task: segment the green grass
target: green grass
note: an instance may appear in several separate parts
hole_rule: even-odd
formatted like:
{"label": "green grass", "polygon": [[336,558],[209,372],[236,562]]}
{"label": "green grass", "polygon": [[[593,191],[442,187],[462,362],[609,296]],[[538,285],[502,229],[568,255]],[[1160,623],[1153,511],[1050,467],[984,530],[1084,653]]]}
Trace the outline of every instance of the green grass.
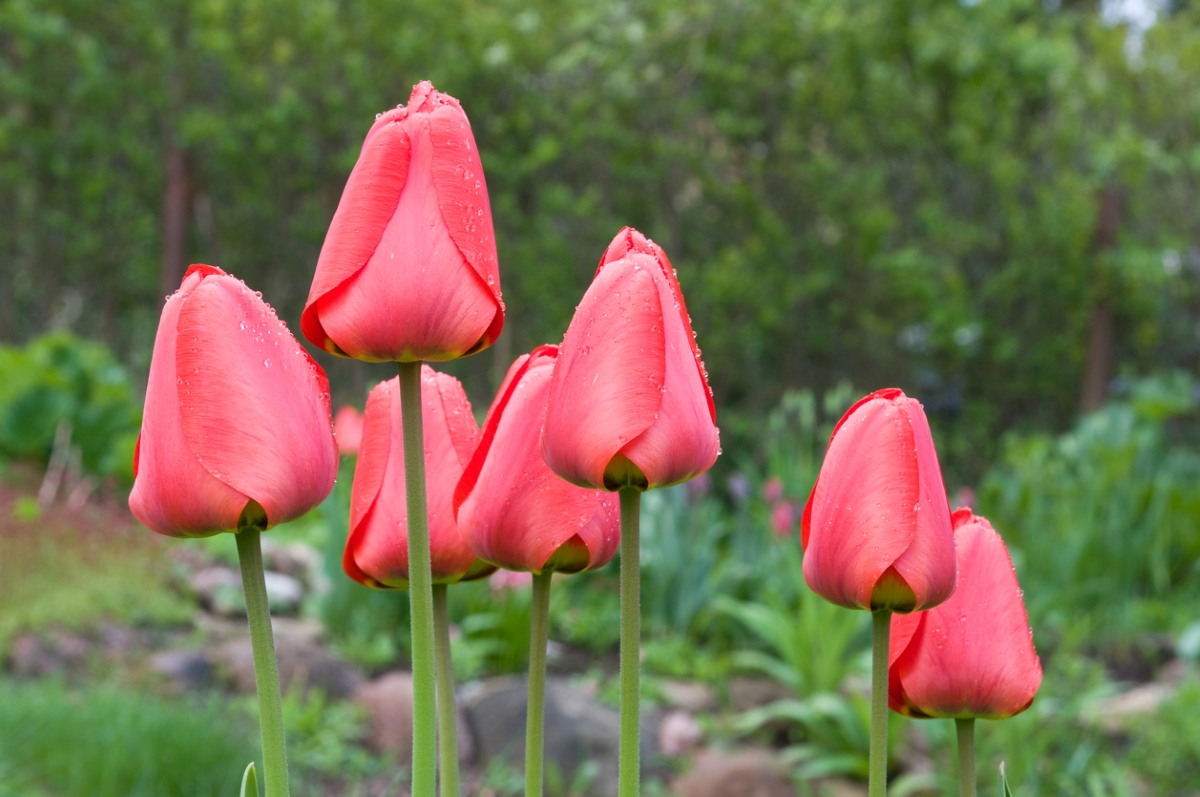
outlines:
{"label": "green grass", "polygon": [[141,694],[100,687],[77,693],[56,682],[15,683],[0,682],[0,795],[54,795],[62,797],[197,797],[235,795],[244,766],[258,753],[254,730],[242,713],[225,711],[219,702],[189,703],[154,698]]}
{"label": "green grass", "polygon": [[0,561],[4,564],[0,583],[0,651],[6,650],[13,636],[54,626],[84,631],[103,622],[172,624],[186,621],[193,612],[192,604],[170,586],[171,566],[164,542],[145,529],[64,530],[40,521],[0,528]]}

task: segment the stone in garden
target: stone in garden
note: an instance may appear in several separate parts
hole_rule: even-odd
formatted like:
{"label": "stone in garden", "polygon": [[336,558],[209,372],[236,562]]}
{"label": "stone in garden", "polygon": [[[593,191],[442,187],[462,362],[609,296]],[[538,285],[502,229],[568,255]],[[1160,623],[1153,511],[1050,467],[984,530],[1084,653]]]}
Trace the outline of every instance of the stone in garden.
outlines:
{"label": "stone in garden", "polygon": [[[583,764],[592,762],[596,773],[585,792],[593,797],[609,797],[616,794],[619,730],[617,709],[597,702],[589,688],[573,686],[566,678],[547,679],[545,705],[545,750],[546,772],[557,770],[565,783],[570,783]],[[475,740],[478,766],[485,768],[494,758],[505,760],[518,769],[523,767],[527,695],[527,682],[517,676],[490,679],[468,693],[462,703]],[[659,733],[657,717],[643,716],[641,758],[644,777],[654,769]]]}
{"label": "stone in garden", "polygon": [[792,693],[784,686],[773,679],[762,677],[736,677],[731,680],[729,688],[731,705],[734,711],[740,713],[764,706],[777,701],[793,697]]}
{"label": "stone in garden", "polygon": [[[406,763],[411,760],[413,723],[412,710],[412,674],[404,671],[395,671],[383,675],[369,682],[361,684],[354,693],[354,700],[365,708],[368,714],[370,730],[368,745],[376,752],[392,756],[397,763]],[[466,719],[460,708],[458,726],[458,747],[460,764],[470,763],[474,755],[474,745]]]}
{"label": "stone in garden", "polygon": [[1084,716],[1091,723],[1098,726],[1106,732],[1114,735],[1123,733],[1131,720],[1141,716],[1155,712],[1163,702],[1171,698],[1177,690],[1175,686],[1170,684],[1153,682],[1137,686],[1127,691],[1101,701],[1085,712]]}
{"label": "stone in garden", "polygon": [[245,603],[240,574],[237,570],[227,567],[215,566],[201,569],[193,573],[190,580],[191,586],[202,606],[217,615],[226,616],[245,615]]}
{"label": "stone in garden", "polygon": [[300,580],[292,576],[269,570],[264,572],[264,578],[269,607],[272,612],[290,614],[298,610],[304,595],[304,588]]}
{"label": "stone in garden", "polygon": [[681,756],[696,748],[703,739],[703,730],[694,716],[686,711],[674,710],[667,713],[662,720],[658,730],[658,746],[662,753],[671,756]]}
{"label": "stone in garden", "polygon": [[[356,667],[338,658],[317,644],[302,637],[281,634],[276,636],[275,643],[281,686],[285,692],[294,685],[320,689],[328,697],[342,699],[350,697],[364,678]],[[250,637],[246,635],[229,641],[215,648],[213,654],[216,667],[240,692],[255,693],[255,678]]]}
{"label": "stone in garden", "polygon": [[717,701],[716,696],[711,688],[705,684],[691,681],[666,679],[659,682],[659,688],[665,701],[668,706],[696,714],[714,711],[717,707]]}
{"label": "stone in garden", "polygon": [[321,568],[322,562],[320,553],[312,546],[302,542],[281,543],[265,535],[262,539],[262,550],[266,569],[290,576],[311,587],[311,574]]}
{"label": "stone in garden", "polygon": [[192,650],[167,650],[156,654],[150,658],[149,665],[152,670],[163,675],[180,691],[193,691],[203,689],[212,685],[215,677],[214,667],[202,651]]}
{"label": "stone in garden", "polygon": [[83,664],[89,650],[88,640],[78,635],[60,630],[46,635],[24,634],[17,637],[11,644],[8,656],[8,665],[13,674],[24,677],[38,677],[65,672],[70,669]]}
{"label": "stone in garden", "polygon": [[676,779],[672,785],[672,791],[679,797],[795,797],[796,792],[784,769],[771,753],[761,750],[747,750],[734,753],[709,751],[698,756],[691,771]]}

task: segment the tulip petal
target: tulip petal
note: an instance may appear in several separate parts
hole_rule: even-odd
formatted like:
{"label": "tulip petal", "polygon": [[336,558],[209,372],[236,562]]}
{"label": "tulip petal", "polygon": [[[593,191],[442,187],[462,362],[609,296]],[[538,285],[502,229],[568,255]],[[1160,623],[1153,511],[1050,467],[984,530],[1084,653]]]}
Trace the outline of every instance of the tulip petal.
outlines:
{"label": "tulip petal", "polygon": [[207,277],[183,302],[179,313],[176,364],[183,381],[178,387],[184,437],[200,462],[213,476],[263,506],[271,526],[298,517],[329,493],[336,477],[338,455],[330,417],[327,379],[270,308],[240,281],[229,276]]}
{"label": "tulip petal", "polygon": [[492,293],[496,303],[496,313],[477,348],[484,348],[498,337],[503,326],[504,314],[500,290],[499,273],[490,203],[480,156],[467,117],[455,99],[439,93],[438,98],[444,103],[428,116],[430,140],[433,146],[432,179],[437,191],[439,205],[450,235],[466,261]]}
{"label": "tulip petal", "polygon": [[181,402],[192,402],[192,379],[183,381],[177,368],[176,353],[179,316],[186,296],[192,293],[207,274],[189,270],[179,291],[168,298],[159,323],[148,381],[141,433],[138,439],[135,482],[129,498],[130,508],[139,520],[156,532],[172,536],[205,536],[236,528],[239,516],[248,501],[247,496],[214,477],[199,461],[184,437]]}
{"label": "tulip petal", "polygon": [[363,359],[407,361],[453,359],[475,349],[498,314],[494,295],[467,262],[452,238],[433,183],[434,153],[424,113],[408,117],[410,158],[406,182],[366,265],[322,297],[317,305],[323,327],[344,353]]}
{"label": "tulip petal", "polygon": [[914,508],[921,496],[911,423],[901,406],[882,397],[870,396],[846,414],[833,434],[820,475],[804,512],[804,525],[808,535],[802,572],[811,588],[831,602],[851,608],[870,608],[872,591],[882,574],[910,547],[917,529]]}
{"label": "tulip petal", "polygon": [[604,470],[615,455],[653,424],[662,404],[666,373],[666,352],[662,329],[663,309],[653,273],[642,264],[626,260],[602,267],[582,300],[567,331],[552,380],[542,441],[542,453],[549,467],[562,478],[580,486],[598,488],[604,487]]}
{"label": "tulip petal", "polygon": [[541,428],[557,352],[554,346],[543,346],[513,364],[485,424],[484,436],[457,490],[459,528],[479,557],[510,569],[541,572],[550,558],[573,539],[581,542],[587,557],[569,557],[570,567],[579,569],[600,567],[611,559],[619,542],[619,505],[614,495],[571,485],[558,478],[545,463],[539,451]]}
{"label": "tulip petal", "polygon": [[916,597],[916,609],[921,610],[942,603],[954,592],[956,565],[954,535],[951,524],[949,507],[936,452],[926,417],[914,400],[909,399],[907,415],[913,428],[912,432],[916,447],[916,458],[920,484],[920,498],[916,515],[916,529],[911,546],[892,564],[908,584]]}
{"label": "tulip petal", "polygon": [[365,141],[360,156],[351,173],[323,244],[310,292],[301,319],[301,331],[309,341],[327,351],[337,354],[345,354],[326,332],[318,314],[318,301],[364,267],[375,251],[394,212],[407,179],[410,154],[409,137],[402,123],[405,115],[390,112],[377,122]]}
{"label": "tulip petal", "polygon": [[938,607],[920,613],[921,621],[910,641],[892,662],[890,681],[899,688],[893,702],[901,705],[897,710],[914,716],[1002,718],[1021,712],[1030,705],[1041,682],[1042,670],[1033,646],[1028,620],[1012,563],[1002,540],[986,520],[961,510],[954,515],[958,565],[958,587],[952,596]]}
{"label": "tulip petal", "polygon": [[715,424],[715,412],[693,335],[668,263],[663,269],[663,262],[649,255],[635,253],[627,256],[635,263],[648,270],[658,267],[662,276],[656,283],[664,313],[662,332],[666,370],[661,405],[656,419],[647,430],[620,451],[645,473],[650,488],[673,485],[688,480],[708,470],[715,462],[720,450],[719,434]]}

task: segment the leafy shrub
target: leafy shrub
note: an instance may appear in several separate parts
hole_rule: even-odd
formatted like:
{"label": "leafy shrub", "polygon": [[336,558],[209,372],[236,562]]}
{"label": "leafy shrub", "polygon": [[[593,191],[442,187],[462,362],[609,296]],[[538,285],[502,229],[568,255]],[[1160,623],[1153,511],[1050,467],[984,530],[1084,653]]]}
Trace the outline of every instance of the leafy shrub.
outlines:
{"label": "leafy shrub", "polygon": [[91,474],[116,476],[126,482],[131,482],[133,453],[141,419],[141,406],[134,398],[128,375],[103,344],[81,339],[66,332],[54,332],[35,339],[24,347],[0,346],[0,454],[12,458],[31,458],[44,461],[50,457],[59,423],[71,423],[71,443],[80,450],[82,470]]}

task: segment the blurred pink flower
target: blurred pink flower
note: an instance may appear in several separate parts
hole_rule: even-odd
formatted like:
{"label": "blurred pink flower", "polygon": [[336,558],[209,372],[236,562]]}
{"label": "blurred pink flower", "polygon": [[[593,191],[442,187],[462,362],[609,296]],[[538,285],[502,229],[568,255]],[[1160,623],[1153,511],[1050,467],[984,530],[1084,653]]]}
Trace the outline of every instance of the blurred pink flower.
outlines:
{"label": "blurred pink flower", "polygon": [[532,573],[523,571],[510,571],[501,569],[496,571],[489,579],[489,585],[494,592],[501,592],[507,589],[517,589],[529,586],[532,582]]}
{"label": "blurred pink flower", "polygon": [[797,519],[795,505],[788,501],[782,501],[774,505],[771,512],[771,525],[779,537],[787,537],[794,531]]}
{"label": "blurred pink flower", "polygon": [[784,487],[781,479],[777,477],[771,476],[764,482],[762,490],[762,496],[765,501],[770,504],[775,504],[783,497]]}
{"label": "blurred pink flower", "polygon": [[339,452],[343,456],[356,455],[360,448],[363,430],[363,421],[362,416],[356,408],[348,404],[339,409],[334,419],[334,429]]}

